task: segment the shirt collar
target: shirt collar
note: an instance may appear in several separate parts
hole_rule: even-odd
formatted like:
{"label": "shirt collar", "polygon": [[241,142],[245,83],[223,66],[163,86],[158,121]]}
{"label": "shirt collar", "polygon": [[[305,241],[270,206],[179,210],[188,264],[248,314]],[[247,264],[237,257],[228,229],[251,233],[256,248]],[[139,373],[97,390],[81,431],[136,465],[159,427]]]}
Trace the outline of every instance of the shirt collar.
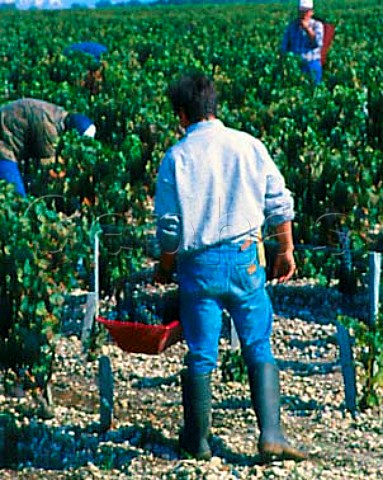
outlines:
{"label": "shirt collar", "polygon": [[186,133],[188,134],[198,130],[204,130],[216,127],[221,127],[223,126],[223,122],[216,118],[212,120],[210,120],[197,122],[190,125],[186,128]]}

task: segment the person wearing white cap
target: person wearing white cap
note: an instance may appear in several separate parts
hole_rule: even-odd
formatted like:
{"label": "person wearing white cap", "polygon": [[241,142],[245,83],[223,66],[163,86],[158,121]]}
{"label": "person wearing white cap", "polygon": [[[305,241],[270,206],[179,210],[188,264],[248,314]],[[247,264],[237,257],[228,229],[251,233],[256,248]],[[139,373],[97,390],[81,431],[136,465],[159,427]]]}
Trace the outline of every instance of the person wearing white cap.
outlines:
{"label": "person wearing white cap", "polygon": [[322,22],[313,18],[314,11],[313,0],[299,0],[298,9],[298,18],[288,25],[284,33],[281,48],[283,54],[290,52],[300,55],[302,59],[302,71],[309,73],[316,84],[320,84],[322,77],[321,50],[323,46],[324,27]]}
{"label": "person wearing white cap", "polygon": [[69,113],[64,108],[48,102],[31,98],[23,98],[4,105],[0,107],[0,179],[4,180],[15,185],[16,192],[25,197],[26,191],[23,179],[19,169],[18,162],[22,160],[40,159],[43,164],[44,159],[50,159],[56,156],[56,147],[60,136],[66,131],[74,129],[82,136],[94,137],[96,130],[95,125],[87,116],[77,113]]}

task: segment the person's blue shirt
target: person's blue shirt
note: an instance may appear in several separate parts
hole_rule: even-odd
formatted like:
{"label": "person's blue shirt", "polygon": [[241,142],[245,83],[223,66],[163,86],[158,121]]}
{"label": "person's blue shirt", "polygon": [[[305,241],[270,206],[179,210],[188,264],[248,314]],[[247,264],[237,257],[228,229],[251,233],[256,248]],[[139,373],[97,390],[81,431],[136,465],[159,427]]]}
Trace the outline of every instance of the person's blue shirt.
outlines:
{"label": "person's blue shirt", "polygon": [[281,50],[283,54],[290,52],[300,55],[305,61],[309,62],[321,59],[321,50],[323,46],[323,40],[324,30],[323,23],[314,19],[310,19],[309,25],[315,33],[315,38],[311,39],[306,31],[301,26],[299,20],[295,20],[288,25],[285,31],[282,41]]}

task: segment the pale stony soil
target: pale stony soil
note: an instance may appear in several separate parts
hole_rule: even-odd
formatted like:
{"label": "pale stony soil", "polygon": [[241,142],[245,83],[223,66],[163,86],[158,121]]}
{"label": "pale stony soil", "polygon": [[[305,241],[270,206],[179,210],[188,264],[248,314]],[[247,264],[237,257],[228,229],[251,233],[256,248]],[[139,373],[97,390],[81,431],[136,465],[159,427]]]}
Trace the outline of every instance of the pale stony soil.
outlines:
{"label": "pale stony soil", "polygon": [[[210,462],[179,459],[177,451],[177,438],[182,419],[180,372],[186,345],[179,343],[160,355],[127,354],[112,344],[107,344],[97,355],[105,354],[109,356],[114,374],[114,396],[115,418],[112,430],[102,434],[96,433],[99,420],[98,360],[86,360],[77,337],[60,339],[53,383],[54,419],[42,421],[35,416],[31,399],[9,399],[0,389],[0,410],[16,411],[20,423],[29,434],[19,447],[25,459],[17,471],[0,470],[0,479],[82,479],[184,479],[223,480],[268,478],[273,479],[383,479],[383,411],[378,407],[352,417],[344,408],[344,390],[334,323],[339,299],[333,291],[298,284],[274,295],[276,313],[273,341],[275,353],[281,368],[282,398],[282,420],[287,434],[294,443],[306,446],[311,455],[309,460],[299,464],[290,461],[278,462],[266,466],[258,464],[256,443],[258,433],[247,384],[222,382],[221,368],[214,374],[212,445],[214,456]],[[221,354],[230,347],[227,339],[221,338]]]}

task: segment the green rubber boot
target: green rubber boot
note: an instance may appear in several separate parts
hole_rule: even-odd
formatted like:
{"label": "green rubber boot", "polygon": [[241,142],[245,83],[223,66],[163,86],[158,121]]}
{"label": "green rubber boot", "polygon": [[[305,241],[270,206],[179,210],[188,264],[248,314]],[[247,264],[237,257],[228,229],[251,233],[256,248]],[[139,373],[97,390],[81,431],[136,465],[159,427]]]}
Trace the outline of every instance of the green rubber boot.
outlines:
{"label": "green rubber boot", "polygon": [[258,449],[263,462],[269,462],[275,460],[289,460],[302,461],[308,458],[307,453],[292,446],[285,437],[280,424],[280,394],[279,371],[277,365],[270,363],[257,363],[251,371],[249,369],[249,378],[252,402],[256,415],[260,432],[260,436],[258,444]]}
{"label": "green rubber boot", "polygon": [[180,434],[180,450],[182,455],[187,457],[190,456],[196,459],[203,460],[209,460],[212,455],[208,440],[210,435],[211,421],[211,375],[192,375],[185,371],[181,373],[182,385],[182,396],[184,416],[184,426]]}

